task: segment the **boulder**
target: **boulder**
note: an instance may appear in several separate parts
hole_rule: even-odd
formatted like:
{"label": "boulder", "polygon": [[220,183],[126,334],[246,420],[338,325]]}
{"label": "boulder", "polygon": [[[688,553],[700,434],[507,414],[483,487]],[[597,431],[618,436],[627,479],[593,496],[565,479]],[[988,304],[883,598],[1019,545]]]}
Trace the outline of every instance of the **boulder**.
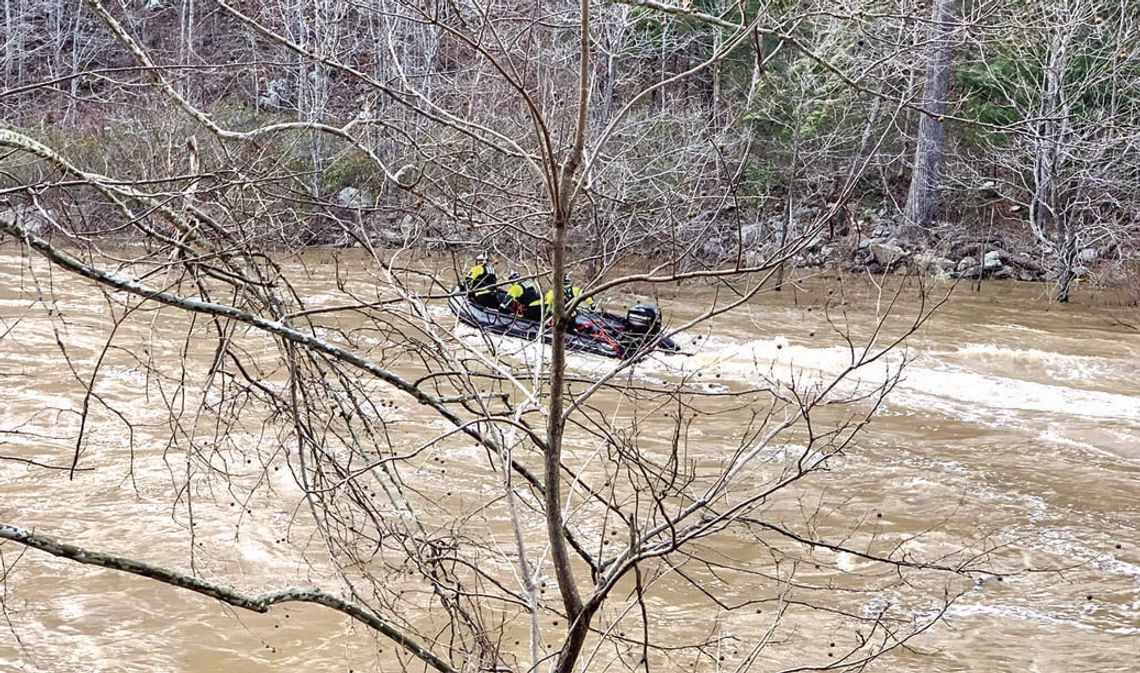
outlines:
{"label": "boulder", "polygon": [[902,247],[892,243],[875,243],[870,245],[871,252],[875,260],[883,267],[889,269],[909,255]]}
{"label": "boulder", "polygon": [[1010,256],[1007,262],[1018,270],[1018,277],[1024,280],[1041,280],[1046,275],[1046,271],[1045,267],[1033,259],[1031,255],[1025,252],[1021,252]]}
{"label": "boulder", "polygon": [[759,224],[748,224],[740,228],[740,236],[742,244],[747,248],[755,247],[761,244],[765,238],[765,233],[763,225]]}
{"label": "boulder", "polygon": [[991,278],[997,280],[1003,280],[1013,278],[1014,274],[1014,269],[1007,265],[1003,265],[991,274]]}
{"label": "boulder", "polygon": [[1075,278],[1082,278],[1087,277],[1090,273],[1090,269],[1086,266],[1080,265],[1072,267],[1071,271]]}
{"label": "boulder", "polygon": [[820,234],[811,239],[805,247],[805,251],[816,252],[822,248],[827,241],[827,239],[824,235]]}
{"label": "boulder", "polygon": [[364,208],[371,207],[374,203],[372,198],[368,193],[353,187],[349,186],[343,188],[338,192],[336,197],[338,205],[345,208]]}
{"label": "boulder", "polygon": [[888,238],[893,232],[893,228],[888,222],[878,222],[875,226],[870,235],[874,238]]}
{"label": "boulder", "polygon": [[1083,248],[1078,252],[1077,259],[1080,263],[1086,265],[1095,262],[1099,257],[1099,251],[1095,248]]}
{"label": "boulder", "polygon": [[982,277],[982,267],[976,264],[975,265],[960,269],[953,275],[956,277],[962,279],[977,279]]}
{"label": "boulder", "polygon": [[985,253],[982,263],[983,270],[988,271],[995,271],[1003,267],[1002,253],[992,250]]}
{"label": "boulder", "polygon": [[853,261],[856,266],[865,266],[875,262],[875,257],[870,248],[861,248],[856,250],[853,256]]}
{"label": "boulder", "polygon": [[915,254],[913,258],[916,266],[920,271],[934,276],[946,275],[955,270],[955,263],[950,259],[927,253]]}
{"label": "boulder", "polygon": [[970,256],[966,256],[959,261],[955,267],[955,271],[960,273],[973,267],[977,267],[978,263],[976,259]]}

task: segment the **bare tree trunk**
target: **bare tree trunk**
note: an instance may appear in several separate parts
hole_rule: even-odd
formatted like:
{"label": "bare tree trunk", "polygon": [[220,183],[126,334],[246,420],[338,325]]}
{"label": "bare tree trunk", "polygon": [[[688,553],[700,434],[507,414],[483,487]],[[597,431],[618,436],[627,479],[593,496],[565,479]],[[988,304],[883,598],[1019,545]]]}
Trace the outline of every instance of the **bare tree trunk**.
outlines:
{"label": "bare tree trunk", "polygon": [[[790,232],[793,226],[793,217],[796,181],[798,176],[799,148],[800,141],[799,126],[802,121],[802,115],[797,115],[797,125],[794,140],[793,153],[791,161],[791,174],[788,184],[786,195],[785,217],[780,237],[780,250],[786,249]],[[781,291],[785,275],[785,269],[787,262],[781,262],[777,270],[775,291]]]}
{"label": "bare tree trunk", "polygon": [[4,0],[3,4],[4,18],[4,85],[5,89],[12,88],[16,81],[16,54],[18,50],[17,36],[18,30],[16,18],[12,5],[12,0]]}
{"label": "bare tree trunk", "polygon": [[920,119],[911,181],[904,216],[903,234],[908,237],[922,237],[928,231],[933,217],[944,143],[944,122],[942,118],[947,108],[947,99],[952,69],[952,52],[951,37],[955,24],[954,14],[955,0],[935,0],[932,17],[932,37],[923,95],[924,113]]}
{"label": "bare tree trunk", "polygon": [[1061,303],[1069,303],[1072,283],[1076,279],[1077,251],[1077,245],[1076,228],[1066,220],[1062,220],[1058,230],[1059,244],[1058,259],[1059,271],[1057,281],[1057,301]]}
{"label": "bare tree trunk", "polygon": [[[188,0],[183,3],[182,10],[180,14],[180,47],[179,60],[182,65],[190,65],[192,60],[194,51],[195,18],[195,3]],[[183,95],[189,98],[193,92],[193,83],[191,77],[186,77],[183,81]]]}

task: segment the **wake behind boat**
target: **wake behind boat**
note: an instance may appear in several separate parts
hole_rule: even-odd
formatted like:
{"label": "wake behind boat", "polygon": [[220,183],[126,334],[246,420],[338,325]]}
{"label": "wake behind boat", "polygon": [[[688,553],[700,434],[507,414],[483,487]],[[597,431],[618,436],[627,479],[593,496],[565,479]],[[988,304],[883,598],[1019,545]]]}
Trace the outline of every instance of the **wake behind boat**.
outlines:
{"label": "wake behind boat", "polygon": [[[680,347],[671,339],[661,334],[662,326],[660,313],[655,305],[640,304],[631,308],[625,317],[605,312],[579,310],[572,327],[565,337],[566,347],[571,350],[620,359],[627,359],[653,351],[680,352]],[[551,340],[551,330],[543,325],[543,321],[530,319],[507,311],[494,308],[472,301],[464,287],[455,286],[448,301],[449,307],[463,323],[486,332],[535,341],[541,339],[548,344]]]}

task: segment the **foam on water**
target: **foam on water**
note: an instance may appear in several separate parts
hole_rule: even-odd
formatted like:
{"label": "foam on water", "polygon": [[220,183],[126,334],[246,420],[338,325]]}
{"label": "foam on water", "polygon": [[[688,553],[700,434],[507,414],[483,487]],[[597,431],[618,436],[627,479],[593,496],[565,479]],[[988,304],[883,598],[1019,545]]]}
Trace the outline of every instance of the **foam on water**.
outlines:
{"label": "foam on water", "polygon": [[[984,416],[1001,416],[1003,412],[1035,412],[1065,416],[1119,420],[1140,426],[1140,396],[1075,388],[1009,377],[946,369],[938,359],[939,353],[930,353],[906,365],[891,401],[911,408],[930,409],[969,419]],[[788,344],[778,337],[773,339],[736,342],[722,338],[709,338],[692,357],[688,370],[705,368],[746,383],[757,376],[775,376],[784,380],[813,373],[818,380],[844,372],[854,362],[851,350],[841,347],[812,348]],[[871,386],[881,383],[900,366],[904,354],[900,352],[858,369],[849,376]],[[1058,362],[1061,369],[1069,359],[1084,366],[1073,366],[1085,376],[1098,369],[1085,362],[1091,359],[1065,356],[1028,348],[1027,357]],[[1019,351],[984,345],[964,346],[959,352],[978,349],[1012,356]]]}
{"label": "foam on water", "polygon": [[913,367],[906,370],[896,401],[912,402],[911,406],[921,407],[933,404],[945,411],[956,412],[986,410],[1004,410],[1036,412],[1059,415],[1101,419],[1113,419],[1140,424],[1140,397],[1113,393],[1076,389],[1058,385],[1051,385],[1011,378]]}
{"label": "foam on water", "polygon": [[[1088,389],[964,370],[949,359],[982,355],[1003,359],[1035,362],[1060,380],[1088,380],[1112,369],[1111,360],[1065,355],[1037,349],[1017,349],[977,342],[961,346],[956,351],[928,352],[906,365],[891,402],[912,409],[931,410],[965,420],[1003,425],[1025,412],[1117,421],[1140,427],[1140,396]],[[656,353],[636,365],[635,376],[641,379],[668,379],[700,372],[719,376],[721,382],[710,385],[723,387],[725,382],[753,383],[757,380],[798,381],[800,385],[821,383],[850,369],[862,353],[838,346],[815,348],[790,343],[783,337],[742,341],[713,336],[699,342],[686,341],[684,354]],[[507,337],[484,335],[477,330],[462,326],[456,330],[472,349],[487,337],[500,355],[521,364],[532,364],[548,356],[548,346]],[[849,372],[845,392],[879,386],[898,371],[908,353],[901,350]],[[618,362],[595,356],[571,353],[566,360],[576,372],[601,376],[614,370]]]}

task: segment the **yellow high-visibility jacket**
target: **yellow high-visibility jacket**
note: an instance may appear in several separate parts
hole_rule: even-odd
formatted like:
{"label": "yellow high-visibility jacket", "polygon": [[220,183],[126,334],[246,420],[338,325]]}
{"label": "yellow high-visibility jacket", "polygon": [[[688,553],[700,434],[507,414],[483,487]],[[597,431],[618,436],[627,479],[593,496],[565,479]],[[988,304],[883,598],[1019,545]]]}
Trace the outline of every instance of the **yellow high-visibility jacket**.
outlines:
{"label": "yellow high-visibility jacket", "polygon": [[[578,285],[570,286],[569,291],[566,296],[566,301],[568,302],[582,295],[582,290]],[[554,298],[553,289],[546,291],[545,298],[545,302],[548,313],[552,313]],[[596,303],[592,297],[588,296],[583,300],[581,305],[589,309],[593,309]]]}
{"label": "yellow high-visibility jacket", "polygon": [[467,275],[467,286],[468,290],[473,291],[475,295],[485,295],[494,291],[494,286],[497,281],[497,277],[493,265],[476,263],[469,271]]}
{"label": "yellow high-visibility jacket", "polygon": [[507,290],[507,299],[504,303],[504,307],[513,309],[515,304],[524,308],[537,309],[541,310],[544,301],[541,291],[533,281],[528,279],[524,279],[516,282],[509,286]]}

